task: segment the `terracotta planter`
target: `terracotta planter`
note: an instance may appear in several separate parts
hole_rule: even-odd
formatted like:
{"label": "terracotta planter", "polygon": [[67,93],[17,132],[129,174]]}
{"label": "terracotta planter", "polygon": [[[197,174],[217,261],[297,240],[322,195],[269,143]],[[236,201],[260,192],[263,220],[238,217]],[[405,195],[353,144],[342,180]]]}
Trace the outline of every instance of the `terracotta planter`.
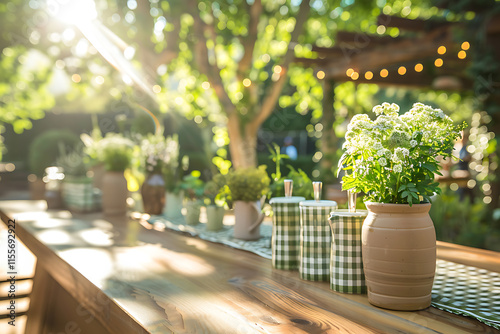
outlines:
{"label": "terracotta planter", "polygon": [[123,172],[113,172],[109,171],[104,174],[102,181],[102,207],[104,215],[122,215],[126,214],[127,210],[127,202],[126,202],[128,195],[127,182],[124,176]]}
{"label": "terracotta planter", "polygon": [[200,202],[195,200],[195,201],[190,200],[186,202],[186,214],[185,218],[186,224],[191,225],[195,225],[199,224],[200,213],[201,209],[201,204]]}
{"label": "terracotta planter", "polygon": [[436,239],[434,226],[429,214],[430,204],[415,204],[411,206],[401,204],[366,203],[369,212],[362,229],[362,254],[364,271],[368,290],[368,301],[374,305],[384,308],[396,310],[421,310],[431,305],[431,292],[435,273],[436,259]]}
{"label": "terracotta planter", "polygon": [[141,192],[143,204],[143,212],[153,215],[158,215],[162,213],[165,203],[165,183],[161,174],[149,174],[141,187]]}
{"label": "terracotta planter", "polygon": [[258,240],[260,237],[260,225],[262,222],[265,215],[261,213],[260,202],[258,202],[234,201],[234,213],[235,217],[234,232],[234,237],[238,239],[247,240]]}
{"label": "terracotta planter", "polygon": [[223,221],[225,210],[223,207],[221,207],[214,205],[210,205],[206,207],[206,211],[207,219],[206,229],[210,231],[217,231],[223,228]]}

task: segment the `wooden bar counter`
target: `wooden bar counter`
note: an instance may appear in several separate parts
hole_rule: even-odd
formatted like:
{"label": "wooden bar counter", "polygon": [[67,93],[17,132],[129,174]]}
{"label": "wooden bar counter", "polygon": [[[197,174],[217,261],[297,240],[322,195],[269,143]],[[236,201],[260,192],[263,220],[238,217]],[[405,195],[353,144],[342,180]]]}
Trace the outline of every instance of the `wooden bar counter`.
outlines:
{"label": "wooden bar counter", "polygon": [[[271,261],[257,255],[170,231],[157,231],[143,227],[139,222],[125,217],[105,218],[99,214],[73,215],[67,211],[46,211],[44,201],[4,201],[0,203],[1,218],[4,223],[15,218],[17,237],[38,257],[27,322],[26,333],[241,333],[500,333],[496,330],[471,318],[452,314],[432,307],[418,312],[401,312],[384,310],[368,304],[366,295],[348,295],[330,291],[328,282],[310,282],[299,279],[298,272],[272,269]],[[500,260],[498,253],[439,243],[437,257],[499,272]]]}

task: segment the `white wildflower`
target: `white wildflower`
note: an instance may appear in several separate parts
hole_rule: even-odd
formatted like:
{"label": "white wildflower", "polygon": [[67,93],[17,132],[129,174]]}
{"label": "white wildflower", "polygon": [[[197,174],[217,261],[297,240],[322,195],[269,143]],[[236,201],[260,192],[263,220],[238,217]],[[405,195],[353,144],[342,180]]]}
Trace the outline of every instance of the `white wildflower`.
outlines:
{"label": "white wildflower", "polygon": [[398,173],[402,172],[402,166],[400,164],[396,164],[398,165],[395,165],[393,169],[394,171],[394,172]]}
{"label": "white wildflower", "polygon": [[416,140],[411,140],[410,143],[411,147],[414,147],[418,145],[416,144],[418,144]]}
{"label": "white wildflower", "polygon": [[382,157],[378,159],[378,161],[380,165],[381,166],[383,167],[387,165],[387,161],[386,158]]}

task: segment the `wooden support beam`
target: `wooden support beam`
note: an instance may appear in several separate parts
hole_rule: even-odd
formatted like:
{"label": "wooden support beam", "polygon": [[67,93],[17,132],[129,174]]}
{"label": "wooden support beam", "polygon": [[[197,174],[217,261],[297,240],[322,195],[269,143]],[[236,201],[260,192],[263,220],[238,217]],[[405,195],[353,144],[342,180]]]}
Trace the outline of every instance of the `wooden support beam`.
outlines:
{"label": "wooden support beam", "polygon": [[390,44],[405,39],[400,37],[393,37],[385,35],[380,36],[378,35],[372,35],[356,32],[343,31],[339,31],[336,36],[336,42],[342,45],[348,45],[354,48],[368,48],[373,47]]}
{"label": "wooden support beam", "polygon": [[437,48],[442,45],[451,50],[457,45],[452,38],[452,34],[449,27],[443,27],[432,32],[421,38],[413,40],[403,40],[399,42],[392,43],[384,47],[377,48],[365,52],[361,49],[357,50],[352,50],[351,54],[332,62],[325,71],[327,78],[337,78],[343,75],[349,67],[361,72],[368,70],[386,67],[408,62],[419,62],[423,59],[440,56],[437,53]]}
{"label": "wooden support beam", "polygon": [[382,25],[388,27],[396,27],[402,30],[408,31],[421,32],[426,32],[441,27],[451,25],[452,23],[445,21],[434,20],[412,19],[403,18],[384,14],[380,14],[377,19],[377,24]]}

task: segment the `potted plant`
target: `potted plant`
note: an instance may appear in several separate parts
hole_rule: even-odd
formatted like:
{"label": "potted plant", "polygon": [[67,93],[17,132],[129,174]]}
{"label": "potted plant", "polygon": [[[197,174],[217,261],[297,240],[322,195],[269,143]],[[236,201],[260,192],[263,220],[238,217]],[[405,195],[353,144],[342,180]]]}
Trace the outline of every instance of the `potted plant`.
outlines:
{"label": "potted plant", "polygon": [[368,299],[372,304],[389,309],[404,310],[416,310],[428,307],[431,301],[431,292],[435,270],[436,250],[435,229],[428,213],[430,208],[430,196],[441,191],[434,177],[440,174],[438,167],[438,157],[451,158],[454,142],[466,124],[454,125],[452,120],[441,110],[417,103],[405,114],[399,115],[399,105],[384,103],[372,109],[378,117],[373,121],[365,114],[354,116],[349,124],[343,147],[345,152],[339,162],[340,169],[346,170],[346,175],[342,178],[344,190],[359,191],[365,193],[365,203],[369,212],[362,229],[362,255],[368,291]]}
{"label": "potted plant", "polygon": [[165,205],[166,198],[164,172],[171,169],[173,164],[177,162],[178,156],[178,150],[177,141],[172,141],[170,137],[166,138],[162,135],[154,134],[149,134],[140,140],[141,146],[140,145],[141,164],[147,175],[145,180],[141,188],[141,193],[143,201],[143,208],[146,213],[158,215],[162,213]]}
{"label": "potted plant", "polygon": [[183,205],[183,200],[184,196],[181,187],[181,177],[182,173],[181,164],[179,164],[179,146],[178,137],[176,134],[171,136],[166,137],[166,146],[167,146],[170,158],[168,162],[163,165],[163,177],[165,181],[165,205],[163,210],[163,214],[170,218],[178,218],[182,216],[181,210]]}
{"label": "potted plant", "polygon": [[204,193],[206,205],[207,224],[206,226],[207,230],[214,231],[220,230],[223,226],[223,221],[225,210],[224,206],[226,194],[224,190],[225,186],[225,178],[223,174],[218,174],[213,177],[213,179],[205,184]]}
{"label": "potted plant", "polygon": [[259,227],[264,217],[261,211],[262,206],[269,188],[270,180],[267,174],[265,165],[257,168],[243,168],[232,171],[227,175],[226,181],[230,192],[230,196],[233,204],[235,218],[234,233],[235,238],[246,240],[255,240],[260,238],[260,231]]}
{"label": "potted plant", "polygon": [[185,176],[181,184],[181,188],[184,192],[186,200],[185,206],[186,212],[185,220],[188,225],[197,225],[199,222],[201,206],[202,206],[202,201],[204,190],[204,182],[200,178],[201,173],[196,170],[189,173],[191,174]]}
{"label": "potted plant", "polygon": [[62,167],[65,176],[62,182],[62,197],[65,205],[69,210],[77,212],[89,212],[97,209],[99,203],[98,202],[95,195],[92,182],[92,177],[87,176],[88,170],[83,158],[83,150],[81,145],[76,147],[73,151],[67,152],[64,146],[60,145],[61,154],[57,161],[57,166]]}
{"label": "potted plant", "polygon": [[60,155],[59,146],[60,144],[72,147],[79,142],[78,136],[77,136],[68,130],[49,130],[36,137],[30,145],[29,150],[29,166],[32,174],[27,178],[30,183],[31,199],[45,199],[45,184],[42,180],[47,167],[54,166],[59,155]]}
{"label": "potted plant", "polygon": [[124,215],[127,211],[127,205],[126,201],[128,197],[127,181],[124,176],[124,172],[130,165],[133,153],[134,144],[131,140],[126,138],[119,134],[113,133],[108,133],[104,138],[96,143],[96,153],[97,159],[103,163],[106,171],[103,177],[102,184],[102,207],[105,215]]}

